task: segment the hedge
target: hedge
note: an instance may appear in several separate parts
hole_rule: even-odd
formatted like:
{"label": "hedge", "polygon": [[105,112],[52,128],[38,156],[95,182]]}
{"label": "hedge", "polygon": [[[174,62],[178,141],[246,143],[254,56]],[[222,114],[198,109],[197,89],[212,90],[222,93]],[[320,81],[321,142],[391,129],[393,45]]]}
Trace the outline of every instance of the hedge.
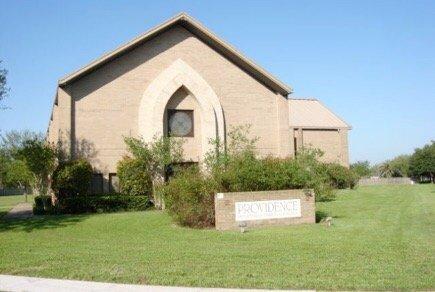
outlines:
{"label": "hedge", "polygon": [[145,210],[152,205],[148,196],[132,196],[120,194],[111,194],[107,195],[103,195],[81,196],[62,198],[57,201],[56,208],[57,212],[63,214],[74,214],[85,213],[104,212],[129,211],[140,211]]}

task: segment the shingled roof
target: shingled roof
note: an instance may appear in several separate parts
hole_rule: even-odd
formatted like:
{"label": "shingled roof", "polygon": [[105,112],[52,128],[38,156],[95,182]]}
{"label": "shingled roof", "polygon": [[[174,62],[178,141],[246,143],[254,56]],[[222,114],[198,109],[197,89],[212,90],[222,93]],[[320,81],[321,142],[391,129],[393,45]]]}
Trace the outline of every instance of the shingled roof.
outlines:
{"label": "shingled roof", "polygon": [[78,70],[66,76],[59,80],[59,85],[63,86],[89,73],[125,53],[131,50],[176,25],[180,25],[222,54],[257,79],[272,89],[286,96],[292,92],[291,88],[273,76],[251,60],[244,56],[234,48],[222,40],[193,18],[185,13],[180,13],[174,17],[119,47],[113,51],[106,54]]}
{"label": "shingled roof", "polygon": [[289,117],[290,127],[297,128],[307,128],[330,129],[344,128],[351,129],[351,126],[349,125],[325,106],[321,102],[316,99],[289,99]]}

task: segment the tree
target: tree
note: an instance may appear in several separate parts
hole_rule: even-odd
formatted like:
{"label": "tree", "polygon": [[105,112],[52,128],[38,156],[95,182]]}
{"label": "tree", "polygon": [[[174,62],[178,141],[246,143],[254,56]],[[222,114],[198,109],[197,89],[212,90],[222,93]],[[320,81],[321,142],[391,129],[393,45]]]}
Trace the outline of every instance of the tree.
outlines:
{"label": "tree", "polygon": [[38,133],[33,132],[26,130],[22,131],[11,131],[0,135],[0,185],[6,185],[12,187],[18,187],[25,181],[28,174],[28,167],[24,171],[25,163],[17,157],[18,150],[23,148],[25,141],[33,139],[43,140],[44,139],[42,135]]}
{"label": "tree", "polygon": [[392,177],[393,175],[393,169],[392,171],[390,161],[385,161],[378,166],[378,170],[381,177],[387,177],[385,178]]}
{"label": "tree", "polygon": [[[154,190],[157,185],[162,184],[165,177],[166,171],[171,164],[178,163],[183,161],[183,150],[182,146],[185,140],[179,138],[165,137],[154,137],[152,141],[148,143],[140,139],[129,137],[124,139],[129,151],[133,158],[141,167],[141,169],[146,170],[151,177]],[[153,191],[155,205],[161,208],[163,203],[161,199],[156,197],[156,192]],[[123,159],[127,159],[130,157],[126,157]],[[123,184],[120,180],[121,186]]]}
{"label": "tree", "polygon": [[350,168],[360,177],[367,177],[371,175],[372,173],[371,167],[369,161],[365,160],[367,161],[358,161],[350,165]]}
{"label": "tree", "polygon": [[408,177],[409,175],[409,160],[410,156],[408,155],[399,155],[393,159],[389,162],[392,170],[392,176],[395,177]]}
{"label": "tree", "polygon": [[376,166],[377,171],[381,177],[405,177],[409,176],[409,155],[400,155],[390,160],[388,160]]}
{"label": "tree", "polygon": [[18,150],[16,154],[16,158],[22,160],[26,165],[29,170],[33,175],[34,179],[33,182],[33,186],[36,193],[40,195],[43,195],[47,194],[49,185],[49,177],[54,170],[56,163],[56,156],[57,154],[56,150],[42,139],[35,138],[33,139],[24,141],[22,147]]}
{"label": "tree", "polygon": [[9,162],[5,166],[5,170],[3,178],[3,184],[7,187],[16,187],[22,189],[30,187],[33,181],[33,177],[27,166],[23,161],[15,159]]}
{"label": "tree", "polygon": [[19,131],[13,130],[1,135],[0,136],[0,148],[4,152],[3,154],[11,158],[14,157],[19,149],[23,148],[25,142],[33,139],[40,140],[44,140],[44,136],[40,133],[36,133],[28,130]]}
{"label": "tree", "polygon": [[429,177],[430,181],[434,184],[435,168],[435,141],[430,141],[432,142],[426,145],[422,148],[417,148],[414,152],[410,158],[409,166],[410,170],[410,174],[414,177],[419,177],[420,179],[423,177]]}
{"label": "tree", "polygon": [[[4,109],[6,107],[2,105],[3,100],[6,98],[9,92],[9,88],[7,86],[7,73],[8,73],[6,69],[0,67],[0,109]],[[0,61],[0,66],[1,64],[1,59]]]}

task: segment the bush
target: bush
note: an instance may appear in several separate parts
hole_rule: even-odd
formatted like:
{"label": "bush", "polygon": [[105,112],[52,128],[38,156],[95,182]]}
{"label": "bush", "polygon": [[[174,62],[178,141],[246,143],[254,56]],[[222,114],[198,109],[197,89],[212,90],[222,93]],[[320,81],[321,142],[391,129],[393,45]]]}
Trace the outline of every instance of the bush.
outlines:
{"label": "bush", "polygon": [[148,166],[145,162],[139,159],[135,158],[124,157],[124,159],[118,162],[117,169],[117,173],[119,180],[120,191],[125,194],[131,196],[146,196],[151,197],[153,189],[152,182],[151,174],[149,173]]}
{"label": "bush", "polygon": [[89,189],[92,177],[92,168],[89,162],[84,159],[79,159],[77,160],[72,160],[60,163],[53,173],[52,182],[51,186],[56,195],[57,198],[70,197],[77,195],[83,195],[87,193]]}
{"label": "bush", "polygon": [[342,189],[349,188],[354,188],[358,181],[358,176],[355,172],[350,169],[338,164],[334,163],[330,163],[328,164],[324,164],[320,167],[323,167],[326,174],[328,178],[330,185],[334,188]]}
{"label": "bush", "polygon": [[213,172],[213,176],[218,184],[221,192],[236,192],[299,189],[307,188],[314,189],[316,196],[316,201],[330,201],[335,199],[335,193],[333,189],[333,184],[326,170],[326,167],[316,159],[316,153],[312,151],[307,151],[299,154],[296,159],[291,158],[283,159],[269,157],[265,159],[258,159],[253,154],[247,153],[234,157],[226,163],[225,167],[214,168]]}
{"label": "bush", "polygon": [[193,168],[180,174],[158,189],[157,195],[163,198],[170,214],[179,224],[194,227],[206,227],[214,225],[214,193],[219,192],[240,192],[297,189],[313,189],[316,196],[316,201],[329,201],[335,198],[334,186],[354,186],[353,174],[347,169],[338,165],[328,165],[320,163],[318,159],[322,154],[321,150],[311,149],[302,149],[295,158],[282,159],[269,157],[264,159],[258,158],[255,149],[256,138],[252,139],[246,137],[247,128],[235,128],[229,132],[227,147],[218,139],[212,142],[214,146],[212,151],[208,152],[205,158],[205,165],[208,172],[200,172],[198,168]]}
{"label": "bush", "polygon": [[39,195],[34,198],[33,213],[36,215],[40,215],[49,214],[53,212],[53,209],[52,200],[51,196],[45,195]]}
{"label": "bush", "polygon": [[111,194],[109,195],[103,195],[81,196],[69,197],[60,199],[57,204],[57,212],[64,214],[74,214],[85,213],[104,212],[129,211],[140,211],[145,210],[151,206],[151,204],[148,196],[131,196],[119,194]]}
{"label": "bush", "polygon": [[214,208],[214,195],[218,190],[216,182],[211,178],[200,173],[198,168],[193,167],[182,172],[173,178],[165,185],[160,186],[157,190],[159,194],[164,200],[166,208],[175,221],[181,225],[185,226],[201,228],[214,226],[215,219]]}
{"label": "bush", "polygon": [[214,176],[220,187],[223,192],[263,191],[270,190],[279,190],[299,188],[306,188],[312,186],[311,181],[311,175],[309,171],[305,169],[293,159],[282,159],[274,158],[258,159],[251,155],[243,155],[231,161],[226,167],[224,171],[214,172]]}

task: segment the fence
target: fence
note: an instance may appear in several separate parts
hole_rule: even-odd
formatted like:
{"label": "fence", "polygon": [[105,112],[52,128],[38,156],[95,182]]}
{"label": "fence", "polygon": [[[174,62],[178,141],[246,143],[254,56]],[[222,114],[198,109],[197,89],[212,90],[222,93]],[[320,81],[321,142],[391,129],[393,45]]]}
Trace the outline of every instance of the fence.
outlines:
{"label": "fence", "polygon": [[6,189],[0,188],[0,196],[18,195],[23,195],[27,192],[26,191],[25,189],[20,189],[4,188]]}
{"label": "fence", "polygon": [[359,180],[358,185],[362,186],[375,185],[399,185],[403,184],[408,185],[414,184],[414,181],[407,177],[397,177],[385,178],[374,177],[370,178],[363,178]]}

